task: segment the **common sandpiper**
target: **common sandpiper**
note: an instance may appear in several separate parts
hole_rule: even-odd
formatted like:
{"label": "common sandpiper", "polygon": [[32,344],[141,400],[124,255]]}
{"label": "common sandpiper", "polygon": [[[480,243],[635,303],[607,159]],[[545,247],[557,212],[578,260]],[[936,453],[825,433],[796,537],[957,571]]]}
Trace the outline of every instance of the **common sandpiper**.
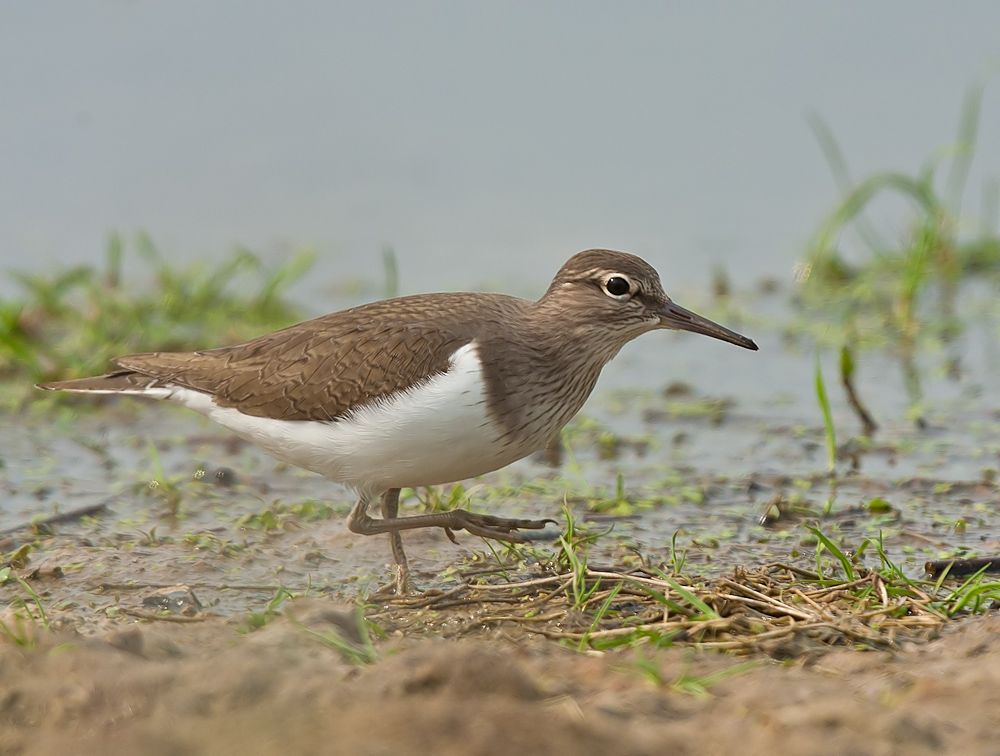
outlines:
{"label": "common sandpiper", "polygon": [[[397,592],[409,590],[409,575],[400,530],[441,526],[452,539],[455,530],[509,542],[523,542],[551,521],[503,518],[459,510],[397,518],[400,489],[448,483],[492,472],[545,447],[584,404],[604,367],[630,340],[655,329],[672,329],[704,334],[754,351],[759,347],[750,339],[675,304],[663,291],[657,272],[639,256],[597,248],[573,255],[562,267],[538,301],[491,293],[432,293],[379,301],[333,313],[237,345],[201,351],[132,354],[114,359],[118,369],[101,376],[39,384],[39,388],[87,393],[137,395],[179,403],[204,415],[277,458],[353,488],[359,496],[346,521],[351,531],[366,535],[389,533],[395,563]],[[381,519],[370,517],[369,506],[381,496]]]}

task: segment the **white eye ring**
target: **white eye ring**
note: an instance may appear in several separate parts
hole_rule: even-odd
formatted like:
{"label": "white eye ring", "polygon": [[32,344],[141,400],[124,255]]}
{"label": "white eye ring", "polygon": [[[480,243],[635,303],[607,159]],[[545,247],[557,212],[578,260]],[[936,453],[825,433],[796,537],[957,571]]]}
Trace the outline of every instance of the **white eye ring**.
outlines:
{"label": "white eye ring", "polygon": [[603,288],[607,295],[617,300],[624,301],[628,299],[635,293],[635,289],[634,285],[628,277],[621,274],[614,274],[607,277],[604,281]]}

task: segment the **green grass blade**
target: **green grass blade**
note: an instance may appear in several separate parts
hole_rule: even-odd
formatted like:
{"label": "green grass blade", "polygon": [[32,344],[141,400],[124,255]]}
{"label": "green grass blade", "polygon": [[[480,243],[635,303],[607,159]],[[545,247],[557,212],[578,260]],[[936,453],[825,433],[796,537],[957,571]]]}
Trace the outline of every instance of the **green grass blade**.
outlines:
{"label": "green grass blade", "polygon": [[837,449],[835,431],[829,400],[823,377],[820,359],[820,352],[817,348],[815,360],[815,386],[818,402],[822,412],[826,436],[828,455],[828,469],[831,474],[835,472],[836,464],[836,453]]}
{"label": "green grass blade", "polygon": [[819,530],[819,528],[812,526],[807,526],[807,529],[814,534],[822,545],[840,562],[848,582],[855,581],[855,573],[849,557],[830,539]]}
{"label": "green grass blade", "polygon": [[[835,182],[842,195],[848,195],[852,190],[854,183],[849,171],[845,157],[835,137],[825,120],[816,113],[812,113],[807,116],[807,121],[823,153]],[[888,246],[880,237],[873,223],[864,215],[862,209],[855,221],[859,233],[867,246],[872,251],[884,249]]]}
{"label": "green grass blade", "polygon": [[618,582],[612,589],[609,594],[604,600],[598,609],[591,624],[588,629],[583,635],[578,645],[578,649],[582,651],[589,643],[590,634],[597,629],[601,621],[609,610],[611,605],[621,590],[624,584],[623,582]]}
{"label": "green grass blade", "polygon": [[700,599],[691,592],[681,586],[674,580],[670,578],[666,578],[666,580],[674,591],[690,604],[700,611],[705,618],[712,620],[716,620],[722,618],[715,610]]}

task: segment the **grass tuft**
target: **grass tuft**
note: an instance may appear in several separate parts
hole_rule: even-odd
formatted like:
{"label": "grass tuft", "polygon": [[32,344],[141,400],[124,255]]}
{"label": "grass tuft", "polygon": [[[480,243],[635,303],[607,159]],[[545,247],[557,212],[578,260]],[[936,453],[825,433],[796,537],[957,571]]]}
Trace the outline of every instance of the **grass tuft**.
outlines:
{"label": "grass tuft", "polygon": [[218,265],[202,262],[180,267],[159,253],[147,236],[139,235],[132,254],[141,265],[142,282],[123,282],[122,266],[128,256],[122,238],[116,234],[109,240],[105,267],[82,266],[51,274],[11,273],[22,292],[10,300],[0,300],[0,384],[5,384],[4,404],[18,407],[27,401],[80,402],[79,397],[57,393],[45,394],[29,389],[33,383],[99,374],[109,369],[113,357],[134,352],[202,348],[229,345],[301,320],[304,314],[284,297],[289,286],[304,275],[314,261],[312,252],[302,252],[277,269],[269,269],[249,250],[238,248]]}
{"label": "grass tuft", "polygon": [[[956,141],[936,151],[913,176],[887,170],[854,182],[836,140],[821,119],[813,117],[810,122],[844,197],[817,230],[799,277],[799,296],[805,323],[797,325],[841,344],[851,342],[854,353],[874,348],[887,348],[899,358],[913,418],[922,426],[922,388],[915,355],[922,349],[933,350],[957,337],[963,327],[956,308],[960,283],[974,276],[1000,281],[1000,235],[996,226],[996,189],[984,192],[983,217],[977,224],[964,218],[966,187],[976,149],[982,100],[986,77],[969,86],[960,116]],[[908,230],[895,241],[885,241],[865,215],[872,205],[886,197],[902,198],[913,208]],[[849,231],[854,231],[862,246],[861,262],[851,261],[842,241]],[[861,407],[856,392],[848,398],[856,412]],[[872,425],[859,411],[867,436]],[[853,372],[853,352],[848,370],[841,370],[849,378]],[[945,164],[949,169],[943,178],[938,175]]]}

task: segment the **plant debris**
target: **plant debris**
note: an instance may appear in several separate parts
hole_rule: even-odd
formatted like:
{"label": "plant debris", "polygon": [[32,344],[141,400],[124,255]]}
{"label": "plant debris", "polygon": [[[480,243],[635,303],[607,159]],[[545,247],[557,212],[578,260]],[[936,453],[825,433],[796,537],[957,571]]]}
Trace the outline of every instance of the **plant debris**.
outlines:
{"label": "plant debris", "polygon": [[387,632],[399,630],[407,634],[432,633],[449,637],[462,637],[500,627],[601,650],[644,642],[655,646],[680,645],[717,649],[739,654],[764,653],[779,657],[800,653],[808,646],[857,646],[875,649],[895,649],[904,641],[926,641],[938,636],[950,616],[946,608],[956,597],[938,595],[930,585],[926,591],[909,581],[874,570],[859,570],[854,580],[832,579],[788,564],[774,563],[758,569],[736,569],[731,575],[700,583],[680,575],[670,576],[656,569],[590,569],[556,572],[508,582],[485,582],[478,576],[447,591],[430,591],[415,597],[393,597],[376,600],[378,608],[365,616]]}

